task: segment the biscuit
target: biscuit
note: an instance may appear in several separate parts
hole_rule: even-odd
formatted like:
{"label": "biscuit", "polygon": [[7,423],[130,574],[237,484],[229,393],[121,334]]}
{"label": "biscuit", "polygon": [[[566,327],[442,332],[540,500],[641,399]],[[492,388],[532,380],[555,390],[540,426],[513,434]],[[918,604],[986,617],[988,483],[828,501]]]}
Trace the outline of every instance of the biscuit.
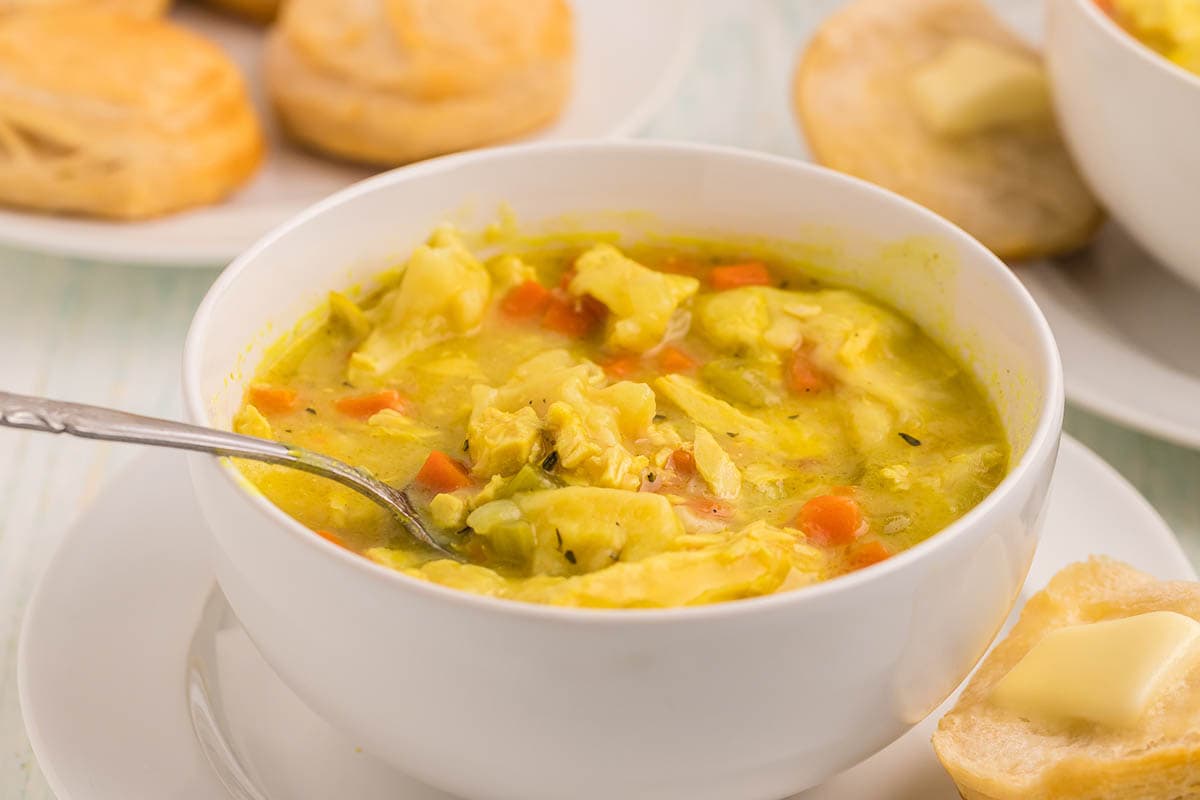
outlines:
{"label": "biscuit", "polygon": [[966,800],[1139,800],[1150,798],[1191,798],[1200,796],[1200,670],[1192,669],[1145,713],[1134,728],[1110,729],[1085,723],[1067,728],[1029,721],[989,700],[993,688],[1047,632],[1066,626],[1131,616],[1152,611],[1172,611],[1200,620],[1200,584],[1189,582],[1161,582],[1117,561],[1096,558],[1066,567],[1028,601],[1011,633],[993,649],[968,683],[955,707],[941,720],[933,739],[934,749]]}
{"label": "biscuit", "polygon": [[124,219],[148,217],[219,200],[246,181],[260,162],[265,145],[239,71],[217,46],[165,21],[140,19],[111,13],[61,9],[0,17],[0,203],[42,210]]}
{"label": "biscuit", "polygon": [[512,138],[549,123],[559,114],[568,96],[572,77],[573,43],[571,11],[563,0],[365,0],[348,5],[335,0],[291,0],[269,37],[265,62],[267,88],[286,128],[296,139],[317,150],[351,160],[392,165]]}
{"label": "biscuit", "polygon": [[830,17],[818,31],[798,63],[793,90],[794,107],[813,156],[819,163],[888,188],[934,210],[972,234],[1003,259],[1018,260],[1077,250],[1090,240],[1104,216],[1075,166],[1054,123],[989,131],[958,139],[942,137],[927,128],[911,101],[908,82],[913,72],[959,37],[982,39],[1036,60],[1036,53],[1002,25],[981,0],[857,0]]}
{"label": "biscuit", "polygon": [[45,10],[53,8],[70,7],[109,11],[144,17],[159,16],[166,12],[171,0],[0,0],[0,13],[11,11]]}
{"label": "biscuit", "polygon": [[231,13],[249,20],[262,23],[269,22],[275,18],[281,4],[281,0],[203,0],[209,5],[226,12]]}

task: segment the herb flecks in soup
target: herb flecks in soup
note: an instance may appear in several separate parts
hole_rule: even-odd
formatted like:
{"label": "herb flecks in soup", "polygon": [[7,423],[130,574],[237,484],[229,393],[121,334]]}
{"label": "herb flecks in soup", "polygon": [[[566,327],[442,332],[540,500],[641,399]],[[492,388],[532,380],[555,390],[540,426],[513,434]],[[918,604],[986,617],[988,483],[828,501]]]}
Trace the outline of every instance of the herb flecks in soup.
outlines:
{"label": "herb flecks in soup", "polygon": [[731,247],[581,246],[577,237],[529,254],[476,258],[453,228],[444,225],[362,303],[334,293],[323,313],[272,350],[248,391],[235,428],[348,460],[396,486],[412,484],[423,512],[473,563],[434,560],[408,541],[383,511],[348,490],[293,470],[256,464],[239,465],[264,494],[311,529],[386,566],[457,589],[530,602],[599,607],[664,607],[723,601],[791,590],[878,562],[935,534],[980,501],[1004,476],[1009,458],[997,417],[970,377],[912,322],[858,292],[820,286],[791,264],[739,260]]}

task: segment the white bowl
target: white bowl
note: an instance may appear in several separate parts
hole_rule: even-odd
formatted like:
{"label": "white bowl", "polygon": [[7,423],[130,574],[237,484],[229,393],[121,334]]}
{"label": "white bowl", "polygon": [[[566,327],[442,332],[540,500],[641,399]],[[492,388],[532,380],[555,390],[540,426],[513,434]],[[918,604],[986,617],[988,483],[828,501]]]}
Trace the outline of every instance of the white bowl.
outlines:
{"label": "white bowl", "polygon": [[1200,286],[1200,77],[1165,59],[1122,29],[1091,0],[1052,0],[1047,3],[1046,57],[1061,127],[1083,173],[1105,206],[1154,256],[1186,280]]}
{"label": "white bowl", "polygon": [[1050,331],[1031,298],[1001,263],[970,237],[927,210],[871,185],[799,162],[727,149],[663,143],[573,143],[516,147],[447,157],[378,176],[326,200],[267,237],[225,271],[199,308],[185,348],[184,381],[188,415],[196,422],[227,428],[264,347],[333,289],[365,278],[410,250],[440,221],[470,206],[486,215],[504,201],[525,221],[570,214],[612,225],[611,210],[647,210],[667,228],[805,239],[815,267],[887,297],[971,365],[999,407],[1015,453],[1012,472],[990,496],[950,528],[879,566],[796,592],[714,606],[658,611],[601,611],[541,607],[469,595],[398,574],[330,545],[249,490],[231,465],[202,456],[191,461],[194,484],[213,537],[216,574],[233,608],[268,662],[306,703],[365,748],[419,779],[466,797],[511,800],[680,798],[695,800],[773,800],[814,784],[890,743],[943,700],[976,662],[1011,608],[1032,557],[1060,433],[1063,399],[1060,363]]}

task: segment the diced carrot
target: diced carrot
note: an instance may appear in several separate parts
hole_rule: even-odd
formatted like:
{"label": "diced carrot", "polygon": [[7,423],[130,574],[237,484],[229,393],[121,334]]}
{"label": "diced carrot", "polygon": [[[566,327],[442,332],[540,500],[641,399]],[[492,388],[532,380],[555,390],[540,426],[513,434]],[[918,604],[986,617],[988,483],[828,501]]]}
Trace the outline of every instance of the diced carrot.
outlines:
{"label": "diced carrot", "polygon": [[807,354],[801,350],[797,349],[792,352],[785,369],[785,381],[788,389],[797,394],[813,393],[829,388],[829,383],[825,376],[816,368]]}
{"label": "diced carrot", "polygon": [[549,299],[547,308],[542,318],[541,324],[545,328],[572,338],[584,338],[600,320],[593,310],[582,303],[577,303],[571,300],[552,295]]}
{"label": "diced carrot", "polygon": [[718,519],[730,519],[735,511],[732,505],[723,501],[706,497],[698,497],[690,500],[686,503],[687,507],[699,514]]}
{"label": "diced carrot", "polygon": [[852,498],[842,495],[821,495],[808,500],[798,514],[795,524],[813,543],[824,546],[844,545],[853,542],[865,529],[859,504]]}
{"label": "diced carrot", "polygon": [[720,291],[748,286],[762,286],[771,284],[771,277],[765,265],[759,262],[746,262],[746,263],[727,265],[715,267],[709,272],[709,280],[712,287],[716,290]]}
{"label": "diced carrot", "polygon": [[315,533],[322,538],[340,547],[349,549],[342,538],[336,534],[325,530],[314,530]]}
{"label": "diced carrot", "polygon": [[405,401],[402,395],[394,389],[385,389],[371,394],[347,396],[339,399],[335,402],[335,408],[340,412],[349,416],[364,419],[368,418],[386,409],[403,410]]}
{"label": "diced carrot", "polygon": [[683,449],[676,449],[668,459],[668,464],[678,473],[682,475],[693,475],[695,472],[695,465],[693,453]]}
{"label": "diced carrot", "polygon": [[451,492],[469,486],[471,482],[466,470],[462,465],[441,451],[432,451],[415,477],[415,481],[428,490],[440,493],[445,492]]}
{"label": "diced carrot", "polygon": [[849,552],[847,567],[852,571],[864,568],[881,562],[887,559],[892,555],[886,545],[879,541],[870,541],[857,546]]}
{"label": "diced carrot", "polygon": [[601,364],[605,372],[612,377],[619,379],[626,379],[638,373],[641,368],[641,360],[637,356],[627,355],[612,357]]}
{"label": "diced carrot", "polygon": [[535,280],[528,280],[523,283],[511,289],[505,296],[501,302],[501,309],[507,315],[514,318],[523,319],[535,316],[542,312],[550,298],[550,291]]}
{"label": "diced carrot", "polygon": [[666,346],[659,354],[658,363],[664,372],[673,373],[688,372],[694,370],[697,366],[697,361],[681,349],[673,346]]}
{"label": "diced carrot", "polygon": [[275,414],[284,413],[291,410],[295,407],[298,397],[297,391],[260,384],[251,386],[249,392],[250,403],[264,414]]}

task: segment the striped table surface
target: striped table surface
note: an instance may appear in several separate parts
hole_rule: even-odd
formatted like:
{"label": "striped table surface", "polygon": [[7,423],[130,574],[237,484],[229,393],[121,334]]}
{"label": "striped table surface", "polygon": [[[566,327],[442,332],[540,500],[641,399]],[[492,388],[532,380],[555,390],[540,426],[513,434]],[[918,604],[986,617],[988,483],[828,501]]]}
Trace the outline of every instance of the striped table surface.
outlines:
{"label": "striped table surface", "polygon": [[[118,407],[146,414],[174,417],[180,413],[179,362],[183,339],[192,313],[217,273],[213,270],[176,270],[92,263],[0,249],[0,389]],[[137,453],[136,449],[0,430],[0,797],[43,800],[52,796],[36,764],[23,729],[16,687],[16,645],[22,614],[35,583],[66,529],[103,489],[106,478]],[[788,108],[788,83],[797,48],[814,21],[839,3],[835,0],[759,0],[737,4],[716,0],[705,4],[695,57],[677,90],[643,135],[729,144],[798,157],[805,155]],[[1200,452],[1183,449],[1123,428],[1070,407],[1066,429],[1109,461],[1149,498],[1175,530],[1192,559],[1200,565]]]}

